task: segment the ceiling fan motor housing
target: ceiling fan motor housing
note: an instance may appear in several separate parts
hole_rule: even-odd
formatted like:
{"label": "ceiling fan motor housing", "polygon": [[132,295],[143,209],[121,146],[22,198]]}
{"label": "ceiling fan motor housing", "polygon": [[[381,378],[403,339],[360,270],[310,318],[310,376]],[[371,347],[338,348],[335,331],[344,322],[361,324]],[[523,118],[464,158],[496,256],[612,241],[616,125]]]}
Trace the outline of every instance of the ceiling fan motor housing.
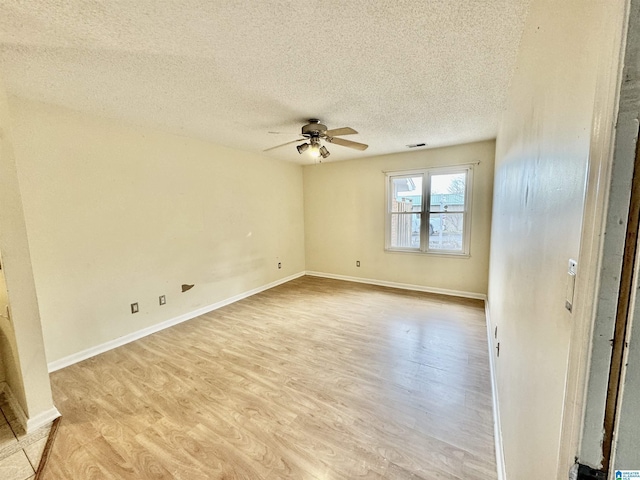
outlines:
{"label": "ceiling fan motor housing", "polygon": [[322,124],[316,119],[310,119],[309,121],[310,123],[302,127],[302,136],[319,136],[327,130],[327,126]]}

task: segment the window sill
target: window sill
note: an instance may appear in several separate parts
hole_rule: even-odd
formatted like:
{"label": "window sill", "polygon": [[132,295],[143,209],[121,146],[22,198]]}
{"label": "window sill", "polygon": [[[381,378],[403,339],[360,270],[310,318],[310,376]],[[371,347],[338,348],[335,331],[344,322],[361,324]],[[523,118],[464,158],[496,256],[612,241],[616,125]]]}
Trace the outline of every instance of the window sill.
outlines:
{"label": "window sill", "polygon": [[471,258],[471,254],[467,253],[443,252],[426,252],[418,250],[399,249],[389,248],[385,248],[385,253],[402,254],[411,254],[425,256],[429,256],[451,258],[459,258],[466,259]]}

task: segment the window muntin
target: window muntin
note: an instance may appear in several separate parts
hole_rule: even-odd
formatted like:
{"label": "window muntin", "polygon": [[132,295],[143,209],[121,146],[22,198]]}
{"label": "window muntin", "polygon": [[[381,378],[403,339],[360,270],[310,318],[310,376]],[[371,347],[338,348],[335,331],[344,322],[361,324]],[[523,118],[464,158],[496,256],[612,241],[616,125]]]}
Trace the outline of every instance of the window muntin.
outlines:
{"label": "window muntin", "polygon": [[388,196],[386,246],[386,250],[459,255],[469,255],[470,221],[469,217],[472,179],[472,166],[428,169],[406,172],[387,173],[387,188]]}

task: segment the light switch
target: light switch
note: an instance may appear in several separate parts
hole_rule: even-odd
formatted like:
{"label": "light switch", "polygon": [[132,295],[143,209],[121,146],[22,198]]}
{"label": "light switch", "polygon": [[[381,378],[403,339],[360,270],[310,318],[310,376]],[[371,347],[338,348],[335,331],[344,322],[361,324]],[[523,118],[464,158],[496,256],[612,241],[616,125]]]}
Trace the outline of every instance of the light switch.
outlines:
{"label": "light switch", "polygon": [[569,312],[572,312],[574,297],[575,284],[577,269],[577,263],[574,259],[569,259],[568,266],[568,270],[567,287],[565,307]]}

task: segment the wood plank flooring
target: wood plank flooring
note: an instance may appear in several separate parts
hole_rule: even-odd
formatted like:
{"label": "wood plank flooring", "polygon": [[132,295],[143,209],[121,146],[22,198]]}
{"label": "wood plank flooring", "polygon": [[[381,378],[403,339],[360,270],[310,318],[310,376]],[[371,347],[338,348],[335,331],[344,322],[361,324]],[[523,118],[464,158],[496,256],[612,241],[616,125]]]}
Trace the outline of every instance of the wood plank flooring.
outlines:
{"label": "wood plank flooring", "polygon": [[54,401],[63,416],[44,479],[237,479],[266,480],[289,479],[330,480],[345,479],[484,480],[496,478],[488,354],[482,302],[309,277],[301,278],[52,374]]}

